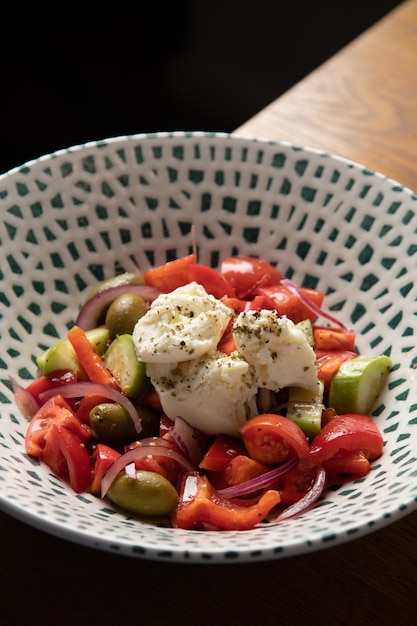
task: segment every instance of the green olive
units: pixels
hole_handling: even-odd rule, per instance
[[[138,434],[131,418],[124,408],[116,403],[100,403],[91,409],[89,416],[89,423],[100,441],[117,447],[130,443],[138,438]],[[159,415],[156,411],[148,407],[138,406],[137,411],[142,424],[141,438],[155,436],[159,435],[159,424],[160,420]]]
[[[178,504],[178,495],[176,490],[172,484],[163,476],[155,472],[140,470],[136,470],[136,477],[130,477],[125,472],[121,472],[112,483],[107,493],[109,499],[117,505],[124,509],[137,514],[145,516],[162,516],[170,514]]]
[[[143,406],[137,406],[136,409],[142,424],[142,429],[140,433],[140,438],[150,437],[159,435],[160,421],[160,413],[151,408]],[[137,432],[136,437],[137,439]]]
[[[100,283],[93,288],[88,294],[83,303],[83,305],[85,304],[95,296],[104,291],[111,288],[116,287],[127,285],[143,285],[145,281],[142,275],[136,273],[126,272],[115,276]]]
[[[147,306],[145,301],[140,295],[132,293],[126,292],[115,299],[110,305],[107,311],[105,319],[105,325],[109,331],[110,337],[114,338],[119,335],[126,334],[132,334],[137,321],[147,312]]]
[[[105,443],[117,446],[123,445],[135,440],[138,436],[132,419],[124,408],[116,403],[100,403],[91,409],[89,416],[89,423],[99,439]]]

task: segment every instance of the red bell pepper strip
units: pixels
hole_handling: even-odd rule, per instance
[[[268,514],[281,500],[278,491],[268,490],[260,497],[257,503],[250,506],[241,506],[219,495],[211,484],[206,476],[201,476],[197,473],[189,473],[183,479],[180,491],[179,503],[173,517],[173,525],[179,528],[186,529],[198,528],[205,525],[209,525],[222,530],[249,530],[265,519]]]
[[[313,328],[313,335],[315,350],[318,351],[331,351],[335,350],[340,351],[355,351],[355,342],[356,336],[355,332],[351,330],[333,327],[329,327],[314,325]]]
[[[75,351],[76,355],[88,377],[91,382],[101,383],[120,390],[120,387],[116,380],[107,367],[99,354],[94,349],[87,337],[85,332],[79,326],[73,326],[68,332],[68,338]]]
[[[341,364],[345,361],[359,356],[356,352],[348,350],[338,350],[322,352],[315,349],[316,357],[316,365],[318,378],[323,381],[326,391],[328,391],[331,383]]]
[[[146,284],[154,287],[165,293],[169,293],[179,287],[185,285],[189,282],[188,276],[189,266],[196,263],[196,254],[192,253],[192,254],[170,261],[161,266],[151,268],[142,274]]]

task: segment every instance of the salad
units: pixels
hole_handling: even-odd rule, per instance
[[[25,440],[26,453],[42,461],[77,493],[88,492],[108,500],[121,509],[140,516],[167,519],[172,526],[187,529],[248,530],[262,523],[280,523],[314,506],[329,486],[367,475],[372,461],[383,454],[383,438],[370,413],[390,374],[391,361],[387,355],[360,355],[355,347],[355,333],[325,310],[323,292],[297,286],[266,261],[242,255],[224,258],[218,271],[198,263],[195,252],[140,274],[123,273],[94,287],[82,304],[74,324],[65,336],[38,356],[36,378],[24,387],[11,378],[16,401],[28,424]]]

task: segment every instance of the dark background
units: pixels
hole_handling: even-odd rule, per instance
[[[80,9],[71,4],[58,5],[54,12],[38,3],[15,6],[3,14],[0,24],[0,173],[51,151],[86,141],[139,132],[190,129],[231,131],[279,96],[401,2],[393,0],[351,0],[342,3],[337,0],[294,0],[290,2],[259,0],[178,0],[168,4],[156,2],[144,3],[139,0],[135,3],[114,3],[93,12],[87,2]]]

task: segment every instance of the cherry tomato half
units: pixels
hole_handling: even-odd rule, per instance
[[[269,465],[283,462],[293,457],[306,458],[309,452],[309,444],[305,435],[298,425],[288,418],[274,414],[261,414],[247,421],[240,427],[239,432],[249,454],[253,459]]]
[[[303,301],[297,294],[292,292],[286,285],[278,285],[268,286],[262,285],[257,290],[257,295],[264,295],[264,304],[265,308],[274,309],[278,311],[279,315],[285,315],[295,323],[308,319],[313,322],[317,318],[317,314],[309,307]],[[299,291],[314,303],[317,307],[321,307],[324,297],[324,293],[313,289],[299,287]]]

